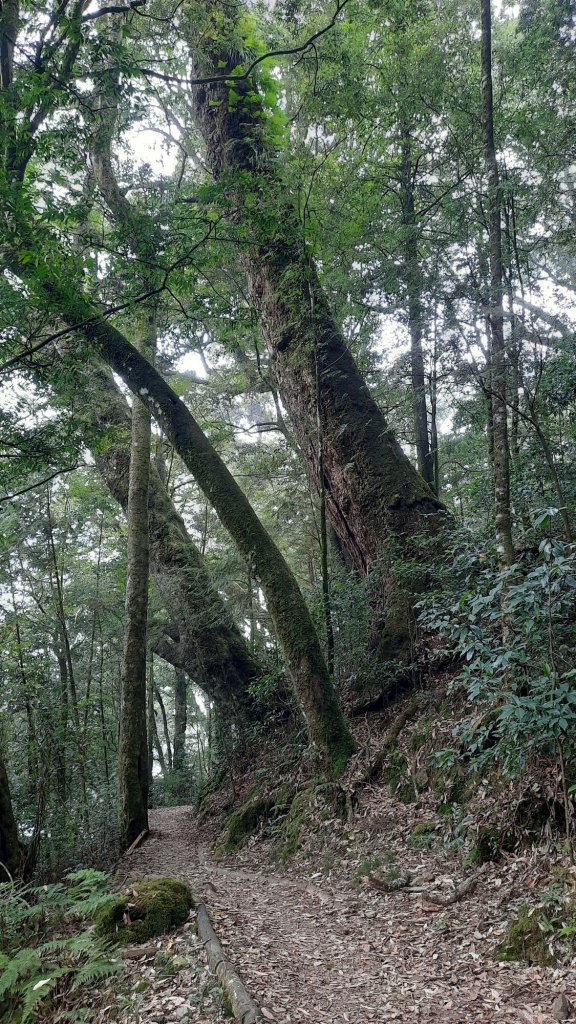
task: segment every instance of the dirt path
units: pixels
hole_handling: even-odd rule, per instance
[[[427,906],[420,896],[402,893],[388,894],[370,890],[357,891],[346,883],[332,884],[313,870],[310,879],[285,877],[266,868],[238,869],[216,863],[199,841],[192,809],[184,807],[152,811],[152,835],[129,860],[132,876],[168,874],[189,881],[198,897],[206,903],[229,957],[243,977],[247,987],[263,1009],[265,1019],[283,1024],[306,1021],[312,1024],[357,1024],[426,1021],[441,1024],[520,1024],[553,1024],[552,1001],[559,991],[573,999],[576,991],[575,971],[496,963],[490,958],[485,940],[502,899],[488,890],[445,910]]]

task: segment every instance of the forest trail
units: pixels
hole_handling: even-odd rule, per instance
[[[575,971],[494,962],[486,939],[495,920],[503,921],[502,890],[488,878],[474,895],[448,908],[427,906],[422,895],[358,889],[343,881],[334,882],[312,868],[311,877],[287,876],[259,864],[252,871],[215,862],[203,842],[200,829],[190,806],[151,811],[151,836],[119,868],[119,878],[147,875],[170,875],[190,882],[197,897],[205,902],[228,957],[263,1010],[264,1019],[282,1024],[359,1024],[425,1021],[441,1024],[553,1024],[553,998],[561,991],[573,1000],[576,989]],[[190,1007],[189,1024],[207,1020]]]

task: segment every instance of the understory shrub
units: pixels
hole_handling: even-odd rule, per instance
[[[495,552],[477,549],[469,537],[457,537],[453,556],[441,574],[441,590],[420,602],[420,628],[443,639],[449,651],[460,661],[461,669],[452,685],[466,689],[470,714],[455,732],[455,745],[440,752],[439,759],[445,765],[453,764],[462,753],[468,756],[473,767],[480,768],[496,764],[512,777],[520,774],[533,751],[559,758],[569,829],[571,813],[569,795],[570,776],[576,753],[576,554],[574,547],[548,536],[524,560],[503,570],[499,569]],[[549,526],[557,510],[550,509],[537,514],[536,524],[541,530]]]

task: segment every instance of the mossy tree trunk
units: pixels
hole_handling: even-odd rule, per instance
[[[185,673],[177,669],[175,673],[174,690],[174,723],[173,746],[173,771],[182,771],[185,767],[185,743],[187,723],[187,705],[188,681]]]
[[[85,338],[91,350],[100,355],[125,382],[136,397],[146,402],[156,420],[193,476],[260,582],[306,724],[309,737],[325,769],[334,775],[343,771],[355,745],[335,694],[312,619],[295,578],[279,549],[261,523],[245,495],[188,409],[157,371],[123,334],[105,319],[82,294],[44,263],[32,273],[14,252],[12,267],[49,309]],[[29,228],[23,223],[21,229],[26,237]]]
[[[4,760],[0,751],[0,882],[6,881],[10,878],[17,878],[21,871],[21,854],[17,828],[12,803],[8,777]]]
[[[161,635],[153,640],[154,651],[176,668],[185,672],[214,701],[230,715],[238,715],[250,706],[249,686],[261,673],[261,669],[215,587],[201,557],[169,495],[156,466],[151,463],[149,484],[149,514],[150,568],[169,617]],[[87,445],[92,448],[96,465],[112,496],[127,512],[130,451],[131,413],[128,404],[115,383],[109,370],[92,357],[74,362],[68,345],[61,355],[67,360],[63,368],[62,359],[55,364],[59,372],[46,377],[58,400],[67,404],[84,426]]]
[[[207,161],[215,179],[222,183],[230,219],[242,223],[246,240],[244,263],[253,300],[260,310],[262,331],[283,401],[289,412],[312,482],[319,484],[319,455],[316,442],[316,359],[321,383],[320,409],[323,440],[323,465],[327,515],[351,563],[365,574],[378,562],[383,573],[382,606],[393,607],[397,594],[390,550],[412,557],[414,534],[436,534],[447,518],[442,505],[403,452],[370,393],[333,316],[315,266],[306,249],[302,228],[291,195],[280,177],[274,147],[267,137],[268,115],[263,103],[257,74],[239,80],[237,69],[250,60],[241,52],[244,17],[240,8],[222,10],[216,5],[200,0],[187,4],[186,31],[196,80],[230,75],[234,82],[209,82],[193,87],[196,122],[205,142]],[[405,607],[394,628],[400,630],[407,627]]]
[[[336,698],[313,623],[295,578],[279,550],[259,520],[244,494],[186,407],[149,363],[111,325],[100,319],[82,327],[87,339],[95,345],[135,394],[145,394],[157,420],[203,491],[260,581],[307,726],[309,735],[328,769],[336,773],[342,771],[355,746]],[[86,321],[86,315],[76,319],[80,309],[77,301],[75,322]]]
[[[147,630],[149,563],[148,501],[151,448],[151,417],[148,405],[134,397],[132,412],[128,506],[127,576],[125,610],[124,642],[121,678],[121,698],[118,765],[120,818],[120,840],[123,848],[127,848],[142,831],[148,828],[148,799],[149,777],[147,731]],[[147,336],[142,345],[144,350],[155,351],[155,308],[149,312]]]

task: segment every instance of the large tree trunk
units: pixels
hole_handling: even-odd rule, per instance
[[[155,652],[175,667],[184,670],[204,692],[229,714],[237,714],[250,704],[249,687],[262,671],[212,582],[201,557],[172,502],[156,468],[151,465],[149,485],[149,518],[151,571],[170,617],[161,636],[152,641]],[[63,375],[61,362],[57,364],[58,374],[52,374],[48,380],[59,398],[69,403],[73,392],[74,412],[85,425],[87,444],[92,447],[97,468],[112,495],[126,512],[128,504],[131,416],[130,407],[115,384],[111,372],[92,357],[79,364],[72,363]],[[70,388],[70,373],[73,377],[74,387]]]
[[[510,482],[506,387],[506,347],[504,335],[502,232],[501,225],[502,193],[494,138],[492,68],[491,0],[481,0],[482,120],[484,140],[484,159],[487,178],[487,213],[490,265],[490,309],[489,313],[491,346],[491,395],[494,453],[495,520],[496,536],[501,558],[504,564],[510,565],[515,561],[510,503]]]
[[[161,475],[153,470],[150,479],[151,557],[170,612],[178,620],[177,645],[174,631],[169,630],[154,649],[179,670],[183,670],[220,705],[226,704],[232,712],[249,703],[247,691],[249,685],[259,674],[258,667],[202,567],[202,559],[187,536],[183,549],[185,529],[166,493]],[[117,224],[139,258],[135,271],[143,275],[142,288],[148,291],[161,285],[161,271],[153,269],[165,241],[153,216],[133,205],[120,188],[115,176],[111,154],[116,124],[119,87],[117,67],[105,64],[99,70],[95,107],[97,111],[90,153],[94,174],[103,197]],[[108,454],[97,457],[97,463],[114,494],[118,468],[113,465],[110,479]],[[100,389],[109,400],[114,385],[100,376]],[[124,417],[119,393],[114,405],[114,416],[117,423]],[[111,35],[119,39],[121,19],[117,18],[112,22]],[[110,409],[100,405],[105,421],[110,418]],[[178,585],[174,588],[173,573],[177,573]],[[163,523],[163,530],[157,531],[158,519]],[[171,571],[169,579],[159,568]]]
[[[3,758],[0,751],[0,882],[4,882],[11,878],[18,877],[21,872],[22,860],[16,822],[14,816],[7,772]]]
[[[135,396],[133,403],[130,456],[128,508],[127,575],[125,610],[124,645],[122,658],[118,772],[119,781],[120,840],[122,848],[127,848],[141,832],[148,828],[148,789],[149,783],[147,734],[146,669],[149,562],[148,500],[151,448],[151,417],[149,407]],[[155,310],[151,310],[149,319],[150,337],[144,342],[145,350],[154,351],[149,339],[155,332]]]
[[[294,575],[274,542],[261,523],[245,495],[187,408],[156,370],[128,341],[123,334],[102,317],[81,293],[54,275],[44,262],[38,275],[32,274],[13,255],[14,269],[58,316],[84,337],[92,349],[102,356],[127,384],[135,396],[147,402],[153,415],[193,476],[260,581],[310,737],[325,768],[335,775],[343,771],[355,745],[335,695],[313,622]],[[26,238],[28,227],[21,222],[19,226]]]
[[[321,384],[320,404],[327,514],[352,563],[365,573],[379,561],[384,577],[383,604],[393,606],[396,595],[390,552],[413,554],[413,535],[437,531],[445,517],[443,507],[401,449],[367,387],[333,317],[315,267],[308,254],[294,204],[278,173],[276,157],[266,138],[267,113],[262,104],[257,75],[233,82],[233,99],[228,98],[232,83],[219,82],[196,85],[193,90],[196,122],[205,142],[207,161],[216,180],[225,187],[230,218],[243,223],[247,244],[244,262],[252,296],[261,313],[262,330],[283,400],[290,414],[312,480],[318,484],[318,463],[316,409],[316,360]],[[238,10],[200,1],[191,8],[187,32],[195,77],[202,78],[232,74],[244,60],[238,44],[242,29]]]

